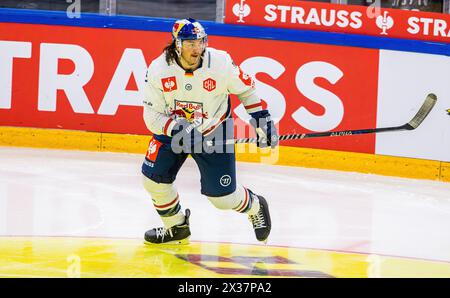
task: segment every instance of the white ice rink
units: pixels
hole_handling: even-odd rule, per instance
[[[238,163],[238,182],[267,198],[271,211],[273,227],[268,244],[304,248],[314,248],[408,257],[450,262],[450,183],[389,177],[354,173],[248,163]],[[131,154],[70,151],[0,147],[0,235],[79,236],[94,236],[121,238],[141,238],[147,229],[162,225],[148,195],[142,186],[140,168],[144,156]],[[192,159],[188,159],[178,175],[176,183],[183,208],[190,208],[192,213],[191,220],[192,241],[225,242],[253,244],[257,243],[246,216],[230,211],[216,210],[201,193],[198,169]]]

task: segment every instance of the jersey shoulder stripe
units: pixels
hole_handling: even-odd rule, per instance
[[[218,49],[208,47],[204,57],[206,64],[207,68],[214,70],[223,70],[224,67],[226,67],[228,63],[231,63],[231,59],[229,54],[225,51],[221,50],[216,50]]]

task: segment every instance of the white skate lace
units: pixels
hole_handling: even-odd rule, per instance
[[[156,238],[160,238],[161,237],[163,242],[165,236],[167,235],[171,235],[169,236],[173,237],[172,229],[165,229],[165,227],[160,227],[156,228]]]
[[[261,207],[257,214],[253,215],[249,215],[249,217],[253,225],[254,229],[265,228],[266,228],[265,221],[264,222],[264,217],[263,212]]]

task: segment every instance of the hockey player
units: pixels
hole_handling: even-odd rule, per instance
[[[278,138],[276,129],[268,111],[262,109],[261,99],[256,95],[253,79],[236,66],[227,52],[208,47],[207,35],[201,24],[192,18],[175,21],[173,27],[171,44],[166,47],[162,55],[152,61],[147,72],[143,116],[147,127],[153,134],[142,168],[144,188],[150,193],[154,205],[163,222],[163,227],[155,228],[145,232],[145,244],[186,244],[190,235],[189,222],[190,210],[186,209],[184,214],[181,208],[179,195],[174,185],[177,173],[190,153],[198,166],[201,176],[201,192],[218,209],[228,209],[247,214],[253,226],[257,240],[265,242],[271,230],[271,223],[267,201],[263,197],[236,183],[234,145],[223,148],[215,148],[212,152],[205,150],[204,141],[208,139],[220,140],[233,139],[234,129],[229,94],[236,94],[252,118],[251,125],[257,130],[259,147],[278,146]]]

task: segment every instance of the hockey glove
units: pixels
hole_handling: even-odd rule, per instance
[[[202,151],[202,134],[198,131],[196,123],[192,123],[183,118],[179,119],[173,128],[171,133],[172,139],[171,144],[173,153],[182,153],[180,152],[189,153],[198,153]]]
[[[278,136],[277,131],[269,113],[267,110],[263,110],[249,114],[252,118],[249,123],[255,128],[257,136],[257,147],[264,148],[270,146],[273,150],[278,144]]]

